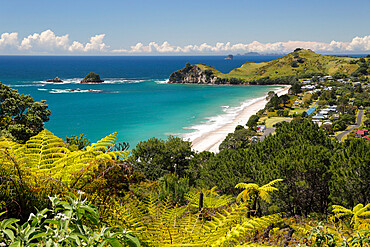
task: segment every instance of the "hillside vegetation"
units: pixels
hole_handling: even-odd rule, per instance
[[[271,61],[258,63],[254,62],[246,62],[239,68],[234,69],[230,73],[226,74],[223,73],[210,66],[203,64],[191,65],[195,71],[199,69],[211,79],[205,83],[226,84],[239,84],[243,83],[258,84],[267,84],[257,80],[270,79],[271,83],[279,83],[279,78],[297,77],[301,77],[305,75],[319,74],[326,75],[333,75],[337,73],[352,74],[360,67],[357,63],[358,58],[345,57],[329,56],[318,54],[310,50],[296,49],[295,51],[280,58]],[[191,71],[182,69],[171,74],[170,78],[170,82],[175,83],[197,83],[197,80],[188,81],[186,80],[187,76],[186,72]],[[186,79],[182,81],[183,77]],[[196,73],[200,76],[200,73]]]

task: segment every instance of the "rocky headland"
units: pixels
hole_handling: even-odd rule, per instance
[[[212,70],[210,69],[202,70],[199,66],[195,65],[190,65],[188,62],[184,68],[174,72],[170,75],[168,84],[169,83],[177,83],[208,84],[216,84],[217,78],[214,74]]]

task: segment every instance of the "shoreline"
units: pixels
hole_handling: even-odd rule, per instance
[[[205,133],[191,141],[192,141],[192,149],[197,152],[208,151],[216,153],[219,152],[219,146],[229,133],[233,133],[237,125],[245,125],[250,117],[255,114],[260,110],[264,108],[267,103],[266,96],[262,96],[264,97],[257,98],[255,102],[254,102],[242,109],[232,121],[221,126],[215,130]],[[288,93],[288,91],[291,85],[284,85],[283,89],[274,90],[280,96]],[[283,86],[281,85],[275,85],[278,86]]]

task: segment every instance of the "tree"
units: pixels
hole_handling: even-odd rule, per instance
[[[87,136],[83,134],[79,134],[81,135],[79,136],[72,135],[71,137],[66,137],[67,148],[71,150],[71,151],[80,150],[81,150],[87,146],[89,146],[91,143],[90,139],[87,139]]]
[[[256,132],[250,129],[245,129],[243,126],[239,125],[239,127],[238,125],[233,133],[229,133],[222,143],[220,144],[219,149],[221,150],[234,148],[232,149],[245,148],[246,148],[250,142],[250,138],[255,135],[256,135]]]
[[[252,128],[256,127],[259,120],[259,116],[257,115],[252,115],[249,119],[246,125],[247,126],[252,129]]]
[[[279,190],[275,187],[273,187],[274,184],[278,182],[283,181],[283,179],[275,179],[267,184],[260,186],[254,183],[240,183],[235,186],[235,188],[240,188],[244,190],[237,196],[236,200],[238,201],[242,200],[247,203],[250,202],[252,203],[252,210],[255,210],[257,213],[257,202],[258,198],[260,198],[264,201],[268,203],[272,202],[271,201],[271,195],[268,193]]]
[[[45,100],[36,103],[30,95],[19,94],[18,91],[11,88],[0,83],[0,135],[11,138],[16,141],[23,143],[27,141],[31,137],[36,135],[44,129],[44,122],[47,122],[51,113]]]
[[[191,149],[191,143],[187,141],[183,141],[182,138],[170,136],[166,141],[156,138],[152,138],[146,141],[141,141],[132,151],[132,155],[129,159],[136,171],[142,172],[149,180],[156,180],[168,173],[175,173],[181,178],[187,176],[187,170],[189,167],[190,158],[194,155]]]
[[[273,91],[269,91],[267,96],[266,99],[266,100],[270,100],[272,97],[276,95],[277,94]]]
[[[297,95],[297,94],[302,92],[301,87],[302,86],[298,83],[294,83],[290,89],[289,88],[289,93],[292,94]]]
[[[285,95],[282,95],[278,98],[282,101],[281,102],[284,106],[285,108],[285,104],[288,103],[289,99],[290,101],[290,97],[288,95],[284,94]]]

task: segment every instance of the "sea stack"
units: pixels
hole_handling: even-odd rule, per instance
[[[63,81],[58,77],[53,78],[55,79],[50,79],[45,82],[47,82],[62,83]]]
[[[82,83],[101,83],[105,81],[103,80],[101,80],[99,74],[92,72],[90,72],[90,74],[89,72],[81,82]]]
[[[231,55],[229,55],[224,59],[229,60],[233,60],[234,56],[230,54]]]

